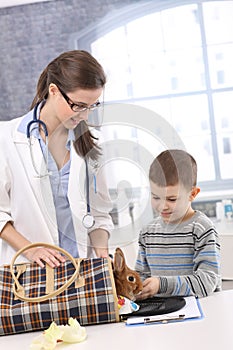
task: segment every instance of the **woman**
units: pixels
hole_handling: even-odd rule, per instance
[[[87,121],[89,112],[100,105],[99,100],[107,80],[100,64],[87,52],[79,50],[73,50],[62,54],[52,61],[48,65],[42,73],[37,84],[37,93],[32,104],[32,110],[23,117],[1,123],[0,136],[0,233],[2,240],[1,259],[0,264],[9,263],[15,252],[25,246],[33,242],[45,242],[61,246],[68,251],[75,257],[82,256],[91,256],[91,251],[98,257],[104,257],[108,255],[108,237],[113,224],[109,215],[110,208],[108,192],[100,162],[100,148],[96,143],[96,139],[88,128]],[[36,261],[42,268],[45,262],[53,267],[58,266],[64,260],[63,256],[54,250],[40,247],[27,250],[22,260]],[[82,222],[88,210],[87,205],[91,207],[88,217],[89,221],[86,225]],[[86,203],[87,191],[89,191],[90,203]],[[94,221],[90,223],[93,215]],[[35,123],[33,118],[38,118]]]

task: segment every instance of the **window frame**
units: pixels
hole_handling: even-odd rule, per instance
[[[164,1],[160,0],[155,2],[135,4],[123,7],[122,9],[110,13],[104,18],[81,32],[72,34],[70,38],[70,46],[74,49],[83,49],[91,52],[91,43],[109,32],[134,20],[152,13],[186,5],[196,4],[199,13],[201,36],[203,54],[203,58],[206,75],[206,85],[205,89],[199,91],[175,93],[171,93],[158,96],[153,96],[153,99],[160,98],[170,98],[179,96],[183,96],[206,93],[208,102],[211,140],[215,173],[215,180],[205,181],[199,181],[199,186],[202,188],[203,192],[217,191],[225,191],[230,190],[230,195],[233,195],[233,179],[221,179],[220,166],[220,162],[218,152],[218,144],[214,116],[214,106],[213,97],[214,93],[219,92],[233,91],[233,87],[219,88],[211,89],[210,72],[207,51],[207,45],[204,27],[203,4],[209,2],[219,2],[219,0],[199,0],[195,1],[191,0],[180,0],[176,1],[172,0]],[[108,103],[131,103],[135,98],[127,98],[123,100],[108,101]],[[136,100],[147,100],[147,97],[140,97]],[[226,2],[230,0],[223,0]]]

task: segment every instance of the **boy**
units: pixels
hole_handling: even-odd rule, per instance
[[[155,295],[164,296],[178,295],[187,296],[193,295],[203,297],[221,289],[221,283],[219,261],[219,252],[220,248],[218,235],[211,221],[205,214],[192,209],[191,204],[201,189],[196,186],[197,176],[197,167],[196,162],[192,156],[183,150],[166,150],[159,155],[150,166],[149,176],[151,191],[151,198],[152,208],[159,215],[141,231],[139,238],[139,250],[136,265],[136,269],[144,280],[142,292],[137,299],[145,299]]]

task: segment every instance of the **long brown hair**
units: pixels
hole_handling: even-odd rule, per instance
[[[64,52],[48,64],[48,65],[40,75],[37,85],[37,92],[31,104],[31,109],[35,107],[36,104],[41,102],[48,97],[49,84],[54,83],[59,88],[66,93],[72,92],[78,89],[94,89],[103,88],[106,82],[106,77],[103,68],[91,54],[83,50],[71,50],[73,51]],[[78,124],[75,130],[75,139],[74,146],[78,154],[82,157],[89,157],[96,160],[100,154],[100,147],[95,143],[96,138],[91,133],[86,123],[83,121]]]

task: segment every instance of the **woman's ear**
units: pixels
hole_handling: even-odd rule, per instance
[[[56,84],[52,83],[50,83],[49,88],[49,94],[54,95],[56,95],[59,91],[59,90]]]
[[[193,201],[200,191],[200,188],[198,187],[193,187],[190,194],[189,199],[191,201]]]

